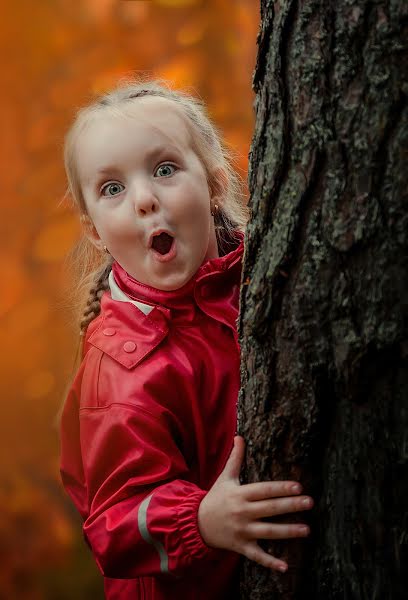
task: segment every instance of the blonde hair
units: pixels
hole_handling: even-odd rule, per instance
[[[128,116],[131,103],[137,102],[137,98],[149,96],[158,96],[169,100],[174,103],[185,120],[191,135],[193,149],[203,164],[210,189],[223,192],[223,201],[214,218],[219,253],[222,255],[226,246],[234,240],[234,234],[236,230],[244,232],[250,210],[246,207],[243,181],[233,166],[234,158],[233,152],[221,141],[221,135],[210,119],[202,101],[183,90],[173,90],[167,81],[158,79],[152,80],[131,77],[122,79],[115,88],[101,95],[88,105],[78,110],[74,121],[65,137],[64,148],[64,161],[68,184],[66,196],[70,196],[74,206],[79,212],[82,220],[87,218],[87,211],[79,179],[76,158],[76,149],[79,138],[93,118],[106,114],[110,116]],[[107,278],[112,262],[112,257],[97,249],[84,233],[71,253],[70,259],[77,281],[73,288],[73,302],[77,311],[82,316],[81,325],[81,334],[85,331],[89,323],[100,311],[101,290],[107,289]],[[226,175],[220,176],[221,171]]]

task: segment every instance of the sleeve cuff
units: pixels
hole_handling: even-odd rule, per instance
[[[180,537],[185,549],[185,556],[190,556],[190,562],[197,559],[201,559],[205,558],[212,559],[222,551],[216,548],[208,546],[204,541],[199,530],[198,523],[198,508],[207,491],[202,490],[198,490],[185,498],[178,508],[177,515],[177,520],[179,528]]]

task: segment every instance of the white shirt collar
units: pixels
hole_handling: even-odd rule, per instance
[[[153,310],[154,306],[149,305],[143,303],[139,301],[133,300],[126,295],[119,287],[114,278],[112,270],[109,275],[108,280],[109,285],[112,299],[118,301],[131,303],[141,310],[145,315],[149,314]]]

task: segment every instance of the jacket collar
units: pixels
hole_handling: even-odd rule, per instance
[[[109,275],[108,280],[111,296],[113,300],[121,302],[128,302],[134,305],[138,308],[145,314],[149,314],[153,310],[153,306],[139,301],[133,300],[127,295],[122,291],[116,282],[112,270]]]

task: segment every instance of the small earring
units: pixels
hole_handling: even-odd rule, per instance
[[[110,253],[106,245],[103,246],[103,250],[106,254],[110,254]]]
[[[219,207],[217,206],[219,205],[215,204],[213,209],[211,211],[211,215],[214,216],[215,216],[217,212]]]

